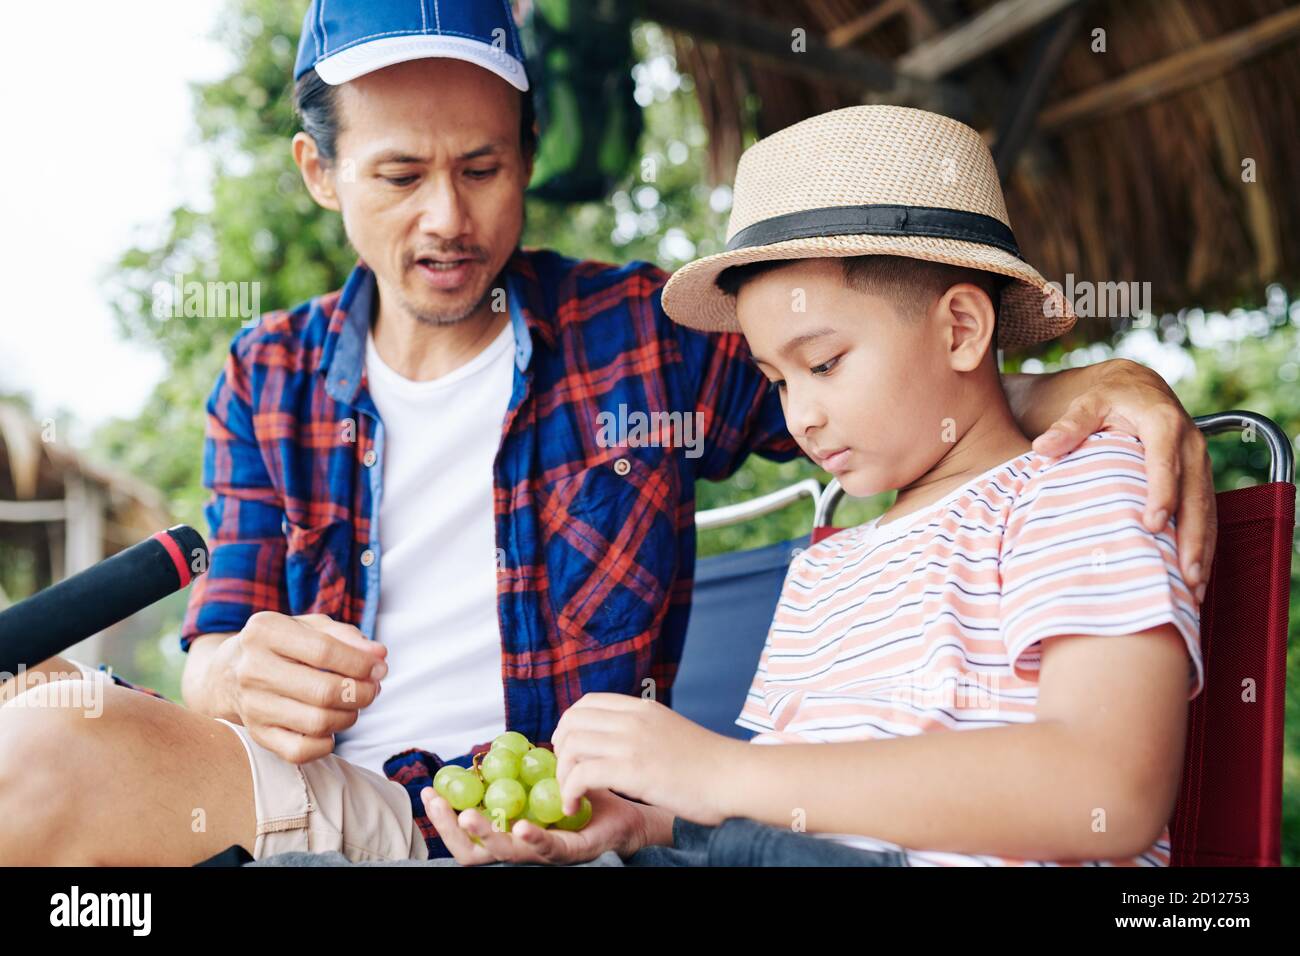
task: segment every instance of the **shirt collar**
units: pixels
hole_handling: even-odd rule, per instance
[[[316,371],[326,373],[326,390],[333,400],[354,405],[364,369],[366,338],[372,323],[377,294],[377,286],[373,272],[359,260],[330,307],[329,296],[317,300],[312,307],[329,313],[328,327]],[[516,344],[516,365],[521,373],[528,369],[535,339],[549,349],[555,345],[555,332],[541,282],[530,255],[517,248],[503,271]]]

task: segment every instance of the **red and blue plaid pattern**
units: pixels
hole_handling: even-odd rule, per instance
[[[752,450],[782,462],[800,453],[786,429],[779,397],[754,365],[741,335],[696,332],[669,321],[659,300],[667,274],[644,261],[620,267],[576,261],[551,252],[519,250],[503,271],[517,344],[514,384],[494,471],[497,541],[503,550],[498,595],[507,727],[547,742],[563,710],[589,691],[643,694],[648,686],[668,705],[685,638],[695,565],[694,480],[727,478]],[[382,486],[383,425],[365,387],[364,347],[375,296],[374,275],[360,262],[341,290],[274,314],[239,334],[209,400],[204,466],[211,553],[209,572],[194,583],[180,638],[184,650],[196,635],[239,631],[254,612],[321,613],[354,624],[373,640],[382,561],[373,505]],[[632,447],[612,446],[601,438],[600,412],[624,420],[634,412],[699,412],[698,456],[663,436]],[[384,773],[408,788],[414,813],[434,855],[446,855],[418,796],[444,759],[409,749],[388,759]],[[469,763],[470,753],[446,761]]]

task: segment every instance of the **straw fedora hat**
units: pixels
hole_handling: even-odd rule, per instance
[[[747,149],[738,163],[725,251],[687,264],[674,273],[663,290],[662,305],[674,322],[703,331],[738,331],[734,298],[717,287],[718,276],[729,267],[765,260],[870,255],[896,255],[978,269],[1010,277],[1000,301],[998,347],[1018,347],[1051,339],[1067,331],[1076,321],[1070,302],[1022,258],[1010,226],[994,160],[977,131],[948,117],[916,109],[884,105],[866,105],[840,109],[811,117],[769,136]]]

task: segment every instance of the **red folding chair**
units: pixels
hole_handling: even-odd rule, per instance
[[[1201,610],[1201,638],[1207,684],[1191,705],[1182,784],[1170,826],[1173,866],[1280,866],[1283,733],[1292,539],[1295,520],[1294,462],[1289,438],[1272,420],[1249,411],[1230,411],[1194,419],[1205,435],[1239,430],[1262,439],[1270,451],[1269,483],[1217,493],[1218,538],[1207,591]],[[814,544],[841,529],[830,526],[833,512],[844,490],[833,480],[819,501],[812,538]]]

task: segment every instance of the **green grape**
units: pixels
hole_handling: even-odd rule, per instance
[[[453,775],[449,780],[446,786],[447,792],[446,799],[457,812],[476,806],[484,797],[484,786],[483,782],[476,773],[466,772],[459,775]]]
[[[576,813],[563,817],[554,824],[556,828],[571,831],[581,830],[590,820],[593,812],[591,802],[587,797],[583,796],[580,801],[580,807]]]
[[[480,769],[483,779],[489,784],[499,779],[518,779],[520,775],[520,757],[512,750],[507,747],[503,746],[495,748],[482,758],[480,765]]]
[[[525,784],[532,786],[541,780],[556,775],[557,760],[553,752],[544,748],[534,747],[524,754],[521,760],[519,778]]]
[[[493,810],[489,810],[485,808],[481,811],[487,819],[490,827],[497,832],[509,832],[514,820],[506,815],[504,808],[499,807]]]
[[[511,750],[518,756],[522,757],[533,746],[523,734],[513,731],[508,731],[495,738],[492,742],[492,749],[499,747],[504,747]]]
[[[494,815],[499,811],[503,812],[508,821],[521,814],[528,802],[528,798],[523,786],[516,779],[502,778],[491,783],[483,797],[483,802],[490,814]]]
[[[539,819],[533,814],[530,801],[529,804],[518,819],[527,821],[541,829],[547,829],[551,825]]]
[[[561,791],[557,778],[550,777],[542,780],[533,786],[529,794],[529,808],[536,818],[547,823],[553,823],[563,818]]]
[[[438,770],[433,779],[433,786],[436,792],[445,799],[448,799],[447,792],[447,785],[454,776],[470,772],[463,767],[453,764],[447,764]]]

